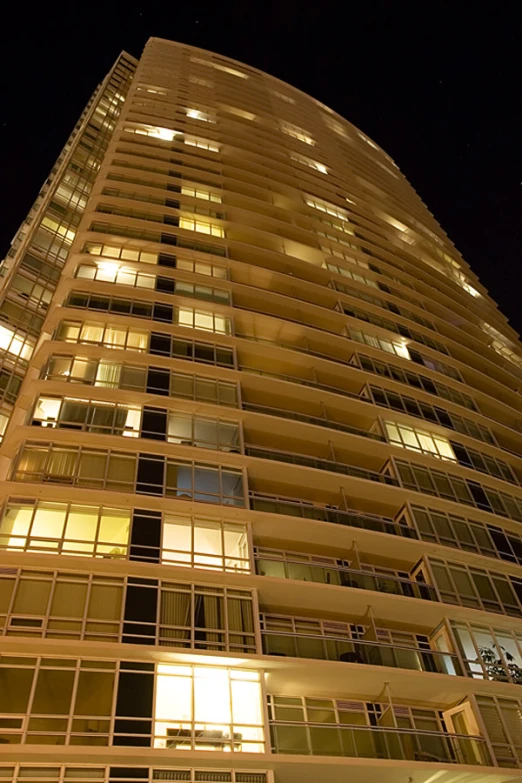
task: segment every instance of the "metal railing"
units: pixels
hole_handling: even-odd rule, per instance
[[[395,486],[400,486],[399,481],[395,478],[389,475],[330,460],[297,454],[296,453],[264,448],[249,444],[245,444],[245,454],[252,457],[267,459],[309,467],[315,468],[321,470],[382,483]]]
[[[244,402],[241,409],[263,414],[290,419],[307,423],[364,437],[383,442],[387,441],[382,434],[362,429],[340,422],[330,420],[323,417],[319,417],[284,409],[265,406]]]
[[[392,759],[451,764],[492,765],[485,740],[481,737],[394,728],[350,726],[334,724],[302,723],[283,721],[271,721],[272,749],[274,753],[355,757],[360,758]]]
[[[286,657],[296,657],[364,664],[463,676],[462,667],[457,654],[403,645],[392,645],[377,641],[366,641],[331,635],[305,634],[296,634],[267,630],[262,630],[264,654]]]
[[[415,539],[419,538],[416,530],[405,523],[390,518],[368,513],[363,513],[352,510],[346,510],[325,506],[320,506],[302,501],[263,494],[250,491],[249,496],[249,505],[252,510],[295,516],[336,524]]]
[[[333,563],[319,563],[305,559],[284,559],[271,556],[271,550],[255,550],[256,570],[259,575],[334,585],[422,599],[432,601],[439,601],[435,588],[429,584],[421,583],[398,574],[384,573],[376,573]]]

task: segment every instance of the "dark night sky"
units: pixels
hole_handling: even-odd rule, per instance
[[[44,3],[28,18],[28,6],[20,2],[3,37],[3,95],[0,123],[0,169],[3,173],[3,221],[0,227],[0,256],[5,251],[96,84],[104,77],[121,48],[139,57],[148,36],[157,36],[207,48],[257,67],[293,84],[328,105],[366,132],[392,156],[518,331],[522,331],[520,284],[522,174],[520,86],[522,52],[516,2],[505,0],[496,3],[440,2],[342,2],[295,0],[228,2],[121,3],[108,0],[103,4]]]

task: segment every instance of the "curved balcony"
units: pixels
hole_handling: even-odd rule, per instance
[[[337,756],[365,758],[406,760],[450,764],[462,764],[487,766],[492,764],[485,740],[481,737],[396,728],[386,728],[374,726],[350,726],[339,724],[303,723],[284,721],[270,721],[273,753],[287,754]]]
[[[285,409],[276,408],[243,402],[241,409],[272,416],[289,419],[344,432],[365,437],[382,442],[386,442],[385,437],[381,434],[362,429],[340,422],[329,420],[323,417],[317,417]]]
[[[439,601],[434,586],[409,579],[397,572],[378,573],[350,567],[329,558],[323,558],[323,563],[317,562],[319,558],[309,559],[305,556],[300,560],[298,553],[289,553],[289,557],[282,559],[280,552],[267,549],[255,548],[256,571],[259,575],[280,578],[318,583],[379,592],[432,601]]]
[[[389,475],[330,460],[306,456],[297,453],[264,448],[248,444],[245,444],[245,453],[247,456],[278,461],[317,469],[327,471],[395,486],[400,486],[398,480]]]
[[[249,504],[251,509],[256,511],[294,516],[362,529],[415,539],[419,538],[416,530],[405,523],[388,517],[325,506],[320,506],[302,501],[262,494],[251,491],[249,495]]]
[[[456,654],[410,646],[386,644],[382,642],[350,639],[345,636],[322,636],[315,634],[295,634],[266,630],[262,630],[264,654],[285,657],[294,657],[382,666],[419,671],[463,676],[462,666]]]

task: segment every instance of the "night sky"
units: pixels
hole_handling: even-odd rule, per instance
[[[18,2],[3,37],[0,169],[3,175],[0,252],[2,258],[88,98],[122,49],[138,57],[149,36],[157,36],[206,48],[264,70],[314,96],[363,130],[391,155],[518,331],[522,331],[520,288],[522,173],[520,88],[522,49],[515,2],[504,0],[496,3],[444,2],[310,2],[306,0],[204,2],[121,3],[108,1],[104,3],[45,3],[29,16],[28,5]]]

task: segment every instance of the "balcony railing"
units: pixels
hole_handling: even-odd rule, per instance
[[[421,649],[417,647],[383,644],[385,643],[350,639],[344,637],[284,633],[263,629],[263,647],[265,654],[271,655],[306,658],[373,665],[462,676],[463,672],[458,656],[452,653],[444,653],[429,649]]]
[[[250,508],[254,510],[300,517],[362,529],[402,536],[408,538],[418,539],[417,531],[405,523],[390,518],[372,514],[314,505],[308,502],[249,492]]]
[[[321,564],[310,560],[294,558],[282,559],[269,550],[256,549],[255,553],[256,565],[256,570],[259,575],[282,578],[348,587],[416,598],[433,601],[439,601],[434,587],[425,583],[420,583],[397,574],[379,573],[352,568],[342,565],[326,563]]]
[[[295,723],[283,721],[272,721],[271,726],[272,748],[274,753],[287,754],[354,757],[359,758],[392,759],[451,764],[492,765],[485,741],[482,737],[405,729],[362,726],[333,725],[310,723]]]
[[[248,444],[245,444],[245,454],[250,456],[314,468],[321,470],[382,483],[395,486],[400,486],[398,480],[392,476],[346,464],[324,459],[273,449],[268,449]]]
[[[267,415],[285,418],[303,422],[364,437],[383,442],[387,441],[381,434],[362,429],[340,422],[329,420],[323,417],[317,417],[289,410],[258,405],[250,403],[244,402],[242,408],[249,411],[261,413]]]

